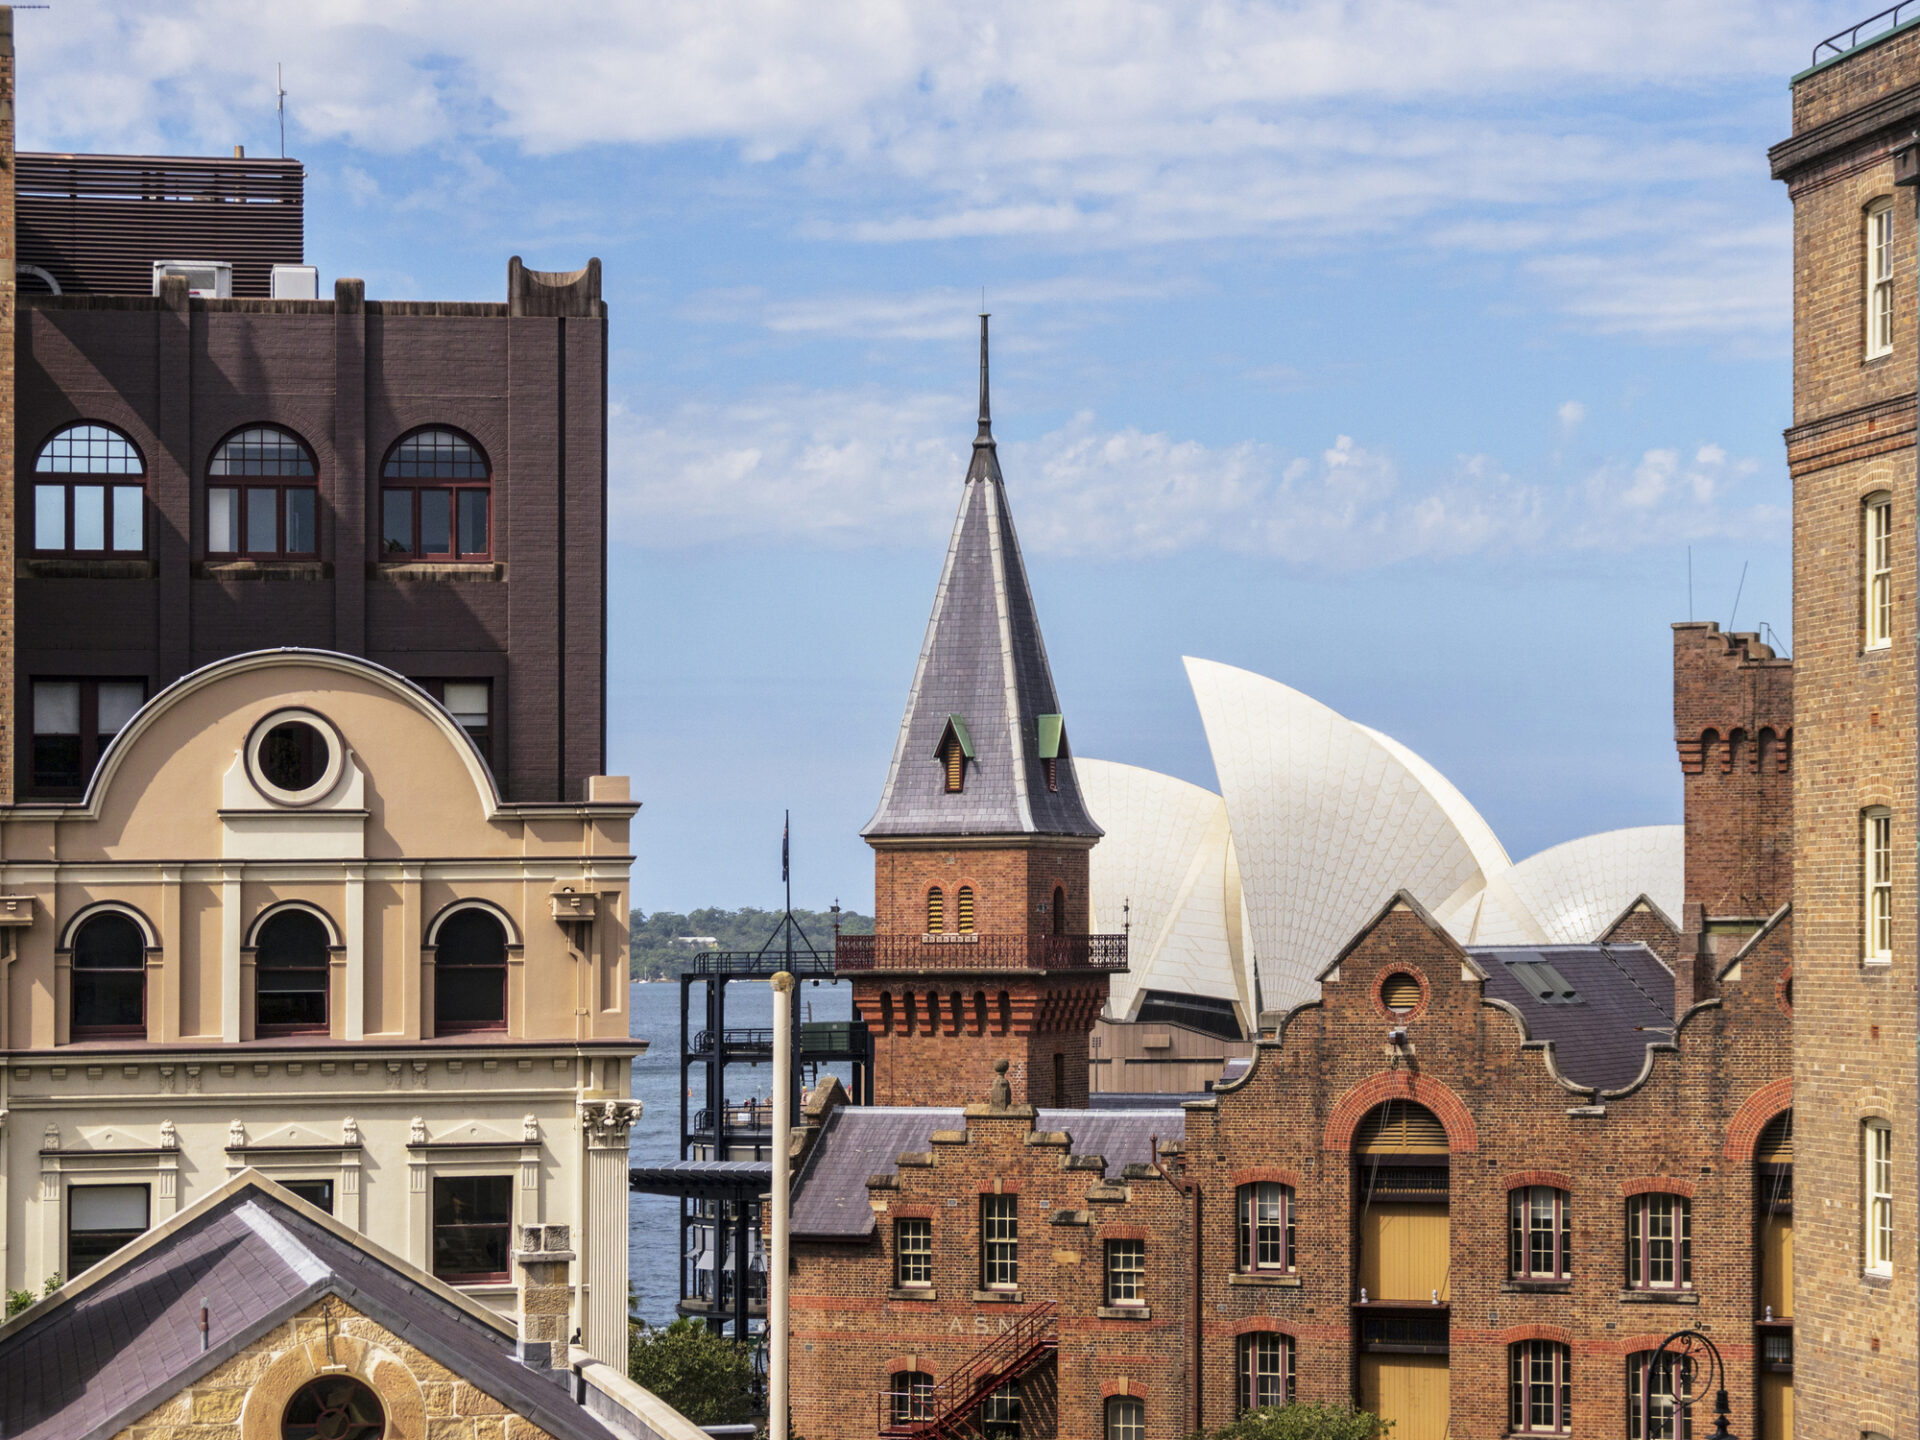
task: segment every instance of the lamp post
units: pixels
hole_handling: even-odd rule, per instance
[[[772,1172],[769,1295],[766,1318],[769,1343],[769,1440],[787,1440],[789,1371],[788,1299],[790,1171],[789,1149],[793,1088],[791,1053],[794,976],[785,970],[770,978],[774,999],[774,1100],[771,1132]]]
[[[1666,1337],[1649,1363],[1646,1390],[1650,1404],[1653,1379],[1665,1357],[1674,1360],[1668,1380],[1675,1412],[1688,1412],[1711,1391],[1714,1395],[1716,1424],[1711,1440],[1737,1440],[1729,1428],[1729,1401],[1722,1358],[1711,1339],[1699,1331],[1683,1330]],[[1690,1383],[1697,1375],[1701,1383],[1695,1389]]]

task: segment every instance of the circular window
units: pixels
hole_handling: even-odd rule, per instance
[[[1381,1003],[1389,1010],[1397,1014],[1407,1014],[1418,1008],[1421,1002],[1421,989],[1418,979],[1410,973],[1402,971],[1390,974],[1383,980],[1380,993]]]
[[[248,763],[256,786],[271,799],[282,804],[305,804],[321,798],[334,788],[342,767],[342,745],[336,731],[321,717],[306,711],[283,711],[270,716],[256,727],[248,742]]]
[[[282,1440],[378,1440],[385,1434],[385,1417],[381,1403],[373,1391],[361,1381],[344,1375],[324,1376],[303,1386],[290,1400],[283,1415],[281,1430]]]

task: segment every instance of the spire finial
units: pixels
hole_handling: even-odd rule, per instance
[[[980,351],[980,386],[978,430],[975,445],[993,445],[990,423],[988,336],[989,313],[984,312],[979,315],[981,326]]]

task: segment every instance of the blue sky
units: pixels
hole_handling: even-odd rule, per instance
[[[667,0],[632,6],[188,1],[167,8],[65,5],[15,16],[23,148],[275,153],[274,62],[286,67],[289,151],[308,165],[308,253],[324,276],[361,275],[371,296],[496,299],[510,254],[558,270],[601,256],[613,322],[611,767],[635,777],[635,900],[644,910],[775,902],[781,811],[793,809],[797,900],[870,905],[871,861],[856,834],[879,794],[972,436],[975,323],[982,286],[995,317],[995,430],[1076,752],[1213,780],[1179,657],[1194,653],[1273,675],[1424,753],[1482,810],[1515,858],[1590,831],[1680,818],[1670,714],[1670,621],[1695,616],[1790,631],[1789,496],[1779,433],[1789,421],[1789,206],[1764,157],[1789,126],[1787,83],[1818,41],[1874,7],[1713,3],[1062,4]]]

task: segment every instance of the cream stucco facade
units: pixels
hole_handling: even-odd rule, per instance
[[[277,1180],[327,1182],[338,1219],[427,1271],[436,1268],[436,1181],[510,1178],[512,1226],[567,1226],[578,1252],[569,1322],[594,1354],[620,1362],[626,1344],[628,1063],[645,1045],[628,1037],[628,827],[635,810],[622,777],[594,777],[582,803],[504,805],[481,757],[453,720],[419,689],[375,664],[333,653],[283,650],[242,656],[197,671],[161,693],[113,740],[81,802],[0,809],[0,1035],[7,1049],[0,1073],[0,1274],[9,1288],[36,1288],[68,1264],[73,1190],[90,1185],[144,1185],[153,1225],[250,1165]],[[436,983],[442,927],[468,910],[484,911],[486,933],[504,937],[497,1018],[436,1034]],[[114,974],[123,1034],[75,1024],[76,936],[105,911],[137,926],[145,971]],[[262,1024],[260,939],[271,920],[301,910],[325,932],[325,966],[295,976],[304,1025]],[[273,782],[262,738],[287,733],[302,741],[298,790]],[[461,1287],[503,1311],[516,1304],[510,1272]]]

